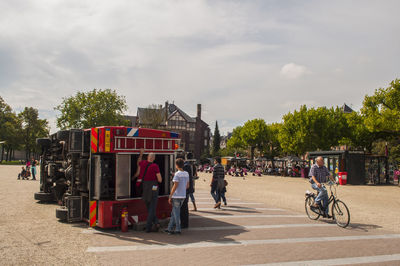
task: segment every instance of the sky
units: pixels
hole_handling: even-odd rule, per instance
[[[281,121],[283,115],[305,104],[309,107],[342,105],[346,103],[358,111],[365,95],[374,93],[375,89],[388,86],[392,80],[399,78],[400,62],[400,1],[304,1],[266,0],[260,1],[140,0],[131,1],[43,0],[38,1],[2,0],[0,4],[0,95],[17,113],[27,106],[38,108],[40,117],[49,120],[52,133],[57,130],[55,122],[58,114],[54,109],[66,97],[73,96],[76,92],[110,88],[125,96],[129,107],[127,115],[136,115],[137,107],[173,102],[190,115],[196,116],[196,104],[202,103],[202,118],[214,129],[216,119],[223,134],[250,119],[261,118],[269,123]]]

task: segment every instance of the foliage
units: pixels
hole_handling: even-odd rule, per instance
[[[25,150],[27,155],[27,160],[32,153],[37,153],[39,152],[38,148],[36,144],[36,139],[45,137],[49,135],[48,121],[45,119],[39,119],[38,110],[34,108],[30,107],[25,107],[24,110],[18,116],[22,123],[22,145]]]
[[[21,122],[18,118],[16,114],[12,111],[11,107],[6,103],[2,97],[0,97],[0,140],[4,143],[1,146],[1,155],[0,162],[2,162],[4,158],[4,153],[6,150],[8,155],[6,160],[9,160],[12,151],[20,148],[20,144],[22,136],[21,135]]]
[[[377,89],[374,94],[371,96],[366,95],[364,99],[363,105],[361,112],[365,118],[365,124],[370,131],[377,133],[380,138],[396,137],[400,136],[400,80],[396,79],[390,83],[390,87]]]
[[[89,128],[99,126],[110,126],[129,125],[129,121],[123,118],[123,114],[127,109],[126,101],[124,96],[119,96],[115,90],[106,89],[104,90],[99,90],[95,89],[88,92],[77,92],[75,96],[63,98],[63,102],[54,109],[60,111],[61,115],[57,119],[57,126],[62,129],[79,128]]]
[[[212,152],[213,156],[217,156],[219,155],[221,138],[218,126],[218,122],[216,121],[214,133],[213,139]]]
[[[162,124],[166,122],[165,116],[165,112],[163,109],[162,105],[159,105],[153,104],[151,105],[150,105],[146,108],[144,108],[139,119],[140,119],[140,124],[146,127],[156,129],[160,128]]]
[[[284,121],[279,133],[279,139],[282,148],[285,152],[300,155],[304,154],[308,151],[319,150],[329,150],[333,147],[337,146],[341,140],[349,135],[349,129],[347,125],[347,121],[342,111],[338,107],[329,109],[325,107],[313,108],[309,109],[304,105],[299,110],[286,114],[283,118]]]
[[[254,157],[254,153],[256,147],[259,151],[263,150],[268,141],[269,134],[268,132],[268,128],[264,120],[262,119],[254,119],[246,122],[243,127],[240,131],[240,136],[246,146],[250,148],[251,150],[251,159],[255,158]]]

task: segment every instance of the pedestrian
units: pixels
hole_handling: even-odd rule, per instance
[[[195,203],[193,194],[194,192],[194,182],[193,178],[194,167],[190,161],[188,161],[192,159],[192,154],[188,153],[186,157],[189,159],[185,161],[184,164],[183,170],[187,172],[189,175],[189,186],[187,190],[186,191],[186,197],[182,205],[180,213],[181,221],[181,228],[188,228],[189,226],[189,211],[188,207],[189,197],[190,197],[195,208],[197,210]],[[179,156],[178,158],[182,158],[183,160],[183,156]]]
[[[32,180],[36,180],[36,166],[38,162],[37,161],[34,157],[32,157],[30,163],[31,166]]]
[[[221,159],[220,157],[216,157],[214,161],[213,177],[210,185],[211,187],[211,194],[215,201],[214,209],[215,208],[220,208],[221,204],[221,196],[225,187],[225,181],[224,183],[225,173],[224,168],[221,164]]]
[[[172,209],[171,216],[167,230],[164,231],[169,234],[181,234],[181,230],[180,211],[182,205],[186,197],[186,191],[189,187],[189,174],[183,170],[184,165],[184,161],[181,157],[176,160],[176,168],[179,170],[175,174],[173,178],[173,187],[172,187],[168,202],[172,205]]]
[[[158,198],[159,187],[159,183],[162,183],[162,177],[160,173],[159,166],[154,162],[155,158],[155,154],[153,153],[148,154],[147,160],[142,160],[144,151],[145,150],[141,149],[140,154],[137,161],[137,169],[133,179],[138,179],[138,181],[142,182],[143,188],[142,199],[144,200],[147,210],[148,214],[146,224],[146,232],[149,233],[153,231],[158,231],[160,228],[160,224],[156,215],[156,211]]]

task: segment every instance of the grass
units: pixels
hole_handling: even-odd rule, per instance
[[[0,163],[0,165],[24,165],[24,163],[20,163],[22,162],[18,160],[14,161],[6,161],[2,160],[4,161]]]

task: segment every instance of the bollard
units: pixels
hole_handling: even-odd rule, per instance
[[[121,215],[121,232],[128,232],[128,210],[126,206],[124,207],[123,207]]]

